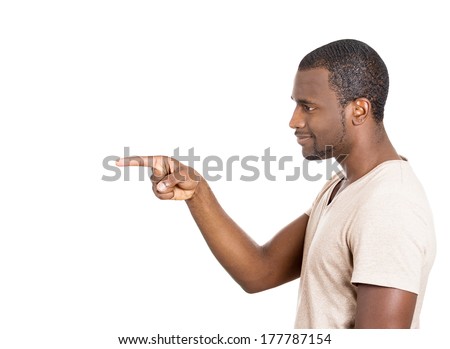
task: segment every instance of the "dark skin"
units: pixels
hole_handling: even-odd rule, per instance
[[[148,166],[153,168],[152,184],[155,195],[161,199],[185,200],[192,215],[212,252],[225,269],[241,286],[246,292],[253,293],[272,288],[293,280],[300,276],[304,239],[309,217],[303,214],[278,232],[271,240],[261,246],[249,237],[227,214],[221,207],[206,181],[193,169],[180,163],[175,159],[162,156],[120,158],[117,166]],[[370,100],[359,98],[351,102],[344,108],[339,105],[335,92],[328,86],[328,73],[326,69],[319,68],[306,71],[299,71],[296,76],[292,96],[296,104],[289,126],[294,129],[304,157],[309,159],[335,157],[340,163],[345,173],[345,177],[335,189],[332,195],[331,200],[348,186],[384,161],[401,159],[389,140],[382,124],[376,123],[373,117]],[[357,284],[357,307],[355,317],[355,328],[410,328],[415,307],[417,295],[403,290],[366,284]],[[333,145],[333,152],[328,151],[326,145]]]

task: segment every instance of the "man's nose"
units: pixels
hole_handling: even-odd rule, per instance
[[[299,128],[304,128],[305,126],[305,119],[303,115],[302,116],[301,108],[298,106],[297,106],[294,111],[291,119],[288,126],[294,129]]]

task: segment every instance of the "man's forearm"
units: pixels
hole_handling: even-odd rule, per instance
[[[248,236],[227,214],[220,205],[206,181],[202,180],[199,184],[194,196],[186,202],[194,219],[212,252],[221,264],[234,279],[240,284],[242,288],[248,292],[255,292],[260,290],[260,286],[263,282],[265,277],[264,273],[266,269],[264,266],[265,259],[263,248]]]
[[[276,234],[272,239],[261,247],[247,235],[226,213],[219,204],[206,181],[191,168],[181,163],[175,159],[164,156],[134,156],[120,159],[115,163],[119,166],[147,166],[153,168],[152,187],[155,196],[162,200],[185,200],[197,224],[212,252],[222,265],[239,284],[248,292],[253,293],[277,286],[297,278],[300,274],[305,232],[309,217],[305,213],[293,221]]]

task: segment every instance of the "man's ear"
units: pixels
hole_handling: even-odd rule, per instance
[[[367,120],[369,115],[371,112],[371,104],[369,100],[365,98],[359,98],[351,102],[352,114],[352,123],[356,126],[361,125]]]

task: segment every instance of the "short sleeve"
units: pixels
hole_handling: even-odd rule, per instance
[[[353,257],[353,272],[351,282],[355,284],[362,283],[401,289],[418,294],[421,286],[421,275],[425,261],[426,246],[427,226],[420,208],[393,195],[385,198],[376,205],[367,206],[362,205],[349,238],[349,244]]]

